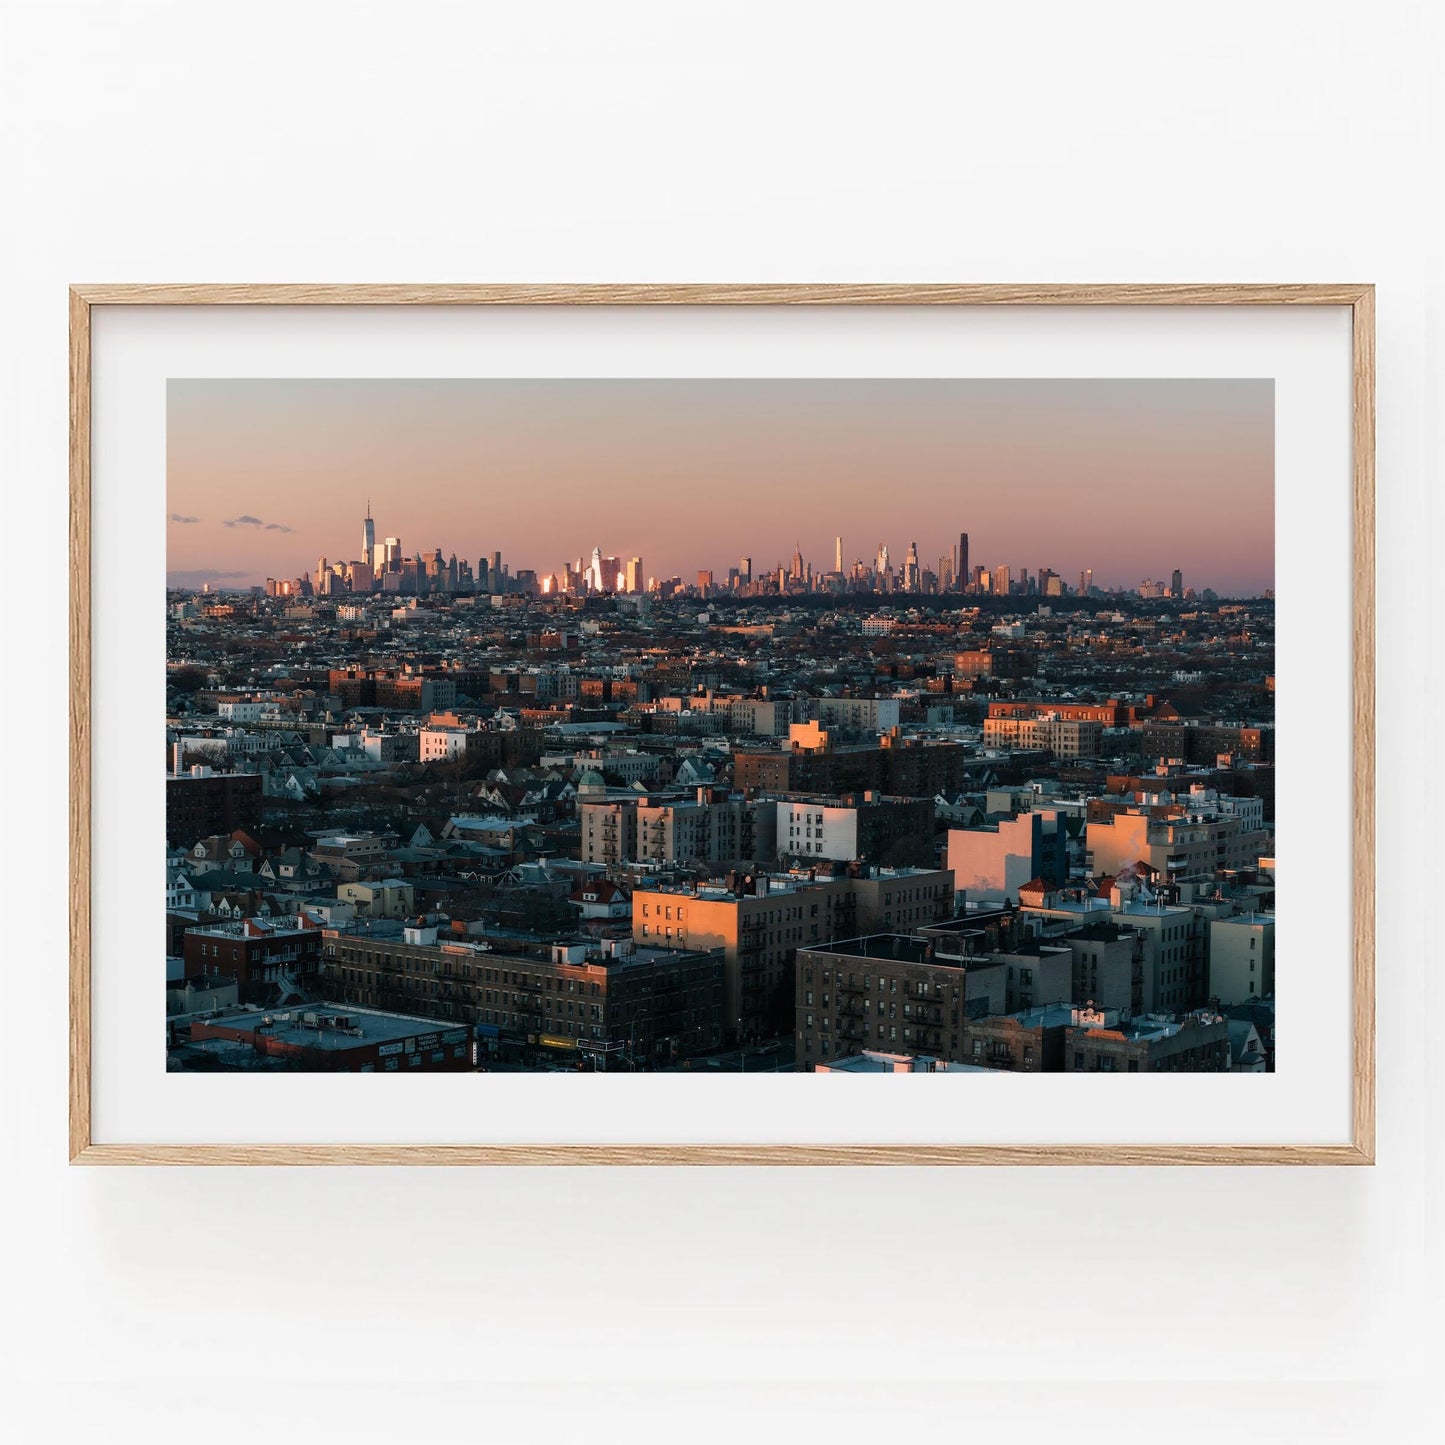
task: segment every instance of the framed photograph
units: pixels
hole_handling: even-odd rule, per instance
[[[71,290],[71,1159],[98,1163],[797,1164],[1371,1163],[1374,1149],[1373,294],[1371,286],[469,286],[81,285]]]

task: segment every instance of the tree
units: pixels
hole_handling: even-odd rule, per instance
[[[198,666],[186,665],[169,671],[167,678],[168,685],[175,693],[192,694],[201,690],[207,685],[207,672]]]

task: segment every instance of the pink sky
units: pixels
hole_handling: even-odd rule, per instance
[[[548,573],[600,546],[605,555],[642,556],[646,575],[692,577],[703,567],[722,575],[746,554],[758,572],[791,556],[796,542],[817,568],[832,568],[835,535],[842,534],[845,564],[873,557],[881,541],[900,562],[912,541],[929,567],[967,530],[972,564],[1054,569],[1072,584],[1085,566],[1104,587],[1183,571],[1186,585],[1253,594],[1273,585],[1273,382],[1266,380],[748,380],[171,380],[168,395],[168,576],[175,585],[242,585],[314,571],[318,558],[358,559],[368,497],[379,539],[399,535],[404,550],[476,558],[500,550],[509,566]]]

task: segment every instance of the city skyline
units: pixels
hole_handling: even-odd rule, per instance
[[[378,536],[368,500],[358,558],[318,556],[313,569],[294,578],[267,576],[264,580],[267,595],[295,595],[300,586],[315,594],[527,592],[540,596],[693,592],[758,597],[752,583],[774,592],[860,592],[878,595],[1064,596],[1137,594],[1142,597],[1182,598],[1221,595],[1206,579],[1186,579],[1181,568],[1160,569],[1160,575],[1121,584],[1100,582],[1091,566],[1067,577],[1045,564],[1034,566],[979,561],[966,531],[932,564],[913,541],[901,557],[881,542],[872,556],[845,561],[841,537],[835,536],[832,571],[815,566],[796,543],[792,556],[763,566],[752,554],[736,559],[729,567],[700,569],[693,577],[649,574],[644,557],[606,552],[598,545],[545,572],[516,565],[499,551],[480,555],[474,569],[469,557],[441,545],[409,549],[398,536]],[[260,587],[236,582],[177,582],[172,572],[168,584],[184,591],[251,591]]]
[[[1100,588],[1129,587],[1180,568],[1189,585],[1255,596],[1273,587],[1273,385],[1265,381],[197,381],[171,381],[168,412],[169,583],[179,586],[243,587],[314,571],[320,555],[340,562],[361,556],[363,511],[375,518],[377,539],[400,537],[402,555],[493,555],[546,577],[593,550],[643,558],[648,577],[717,575],[751,555],[756,576],[800,553],[817,573],[834,569],[840,536],[844,566],[873,565],[881,542],[899,565],[915,541],[921,566],[932,570],[965,530],[973,536],[971,563],[1057,571],[1070,585],[1087,568]],[[543,506],[493,508],[493,498],[543,497]]]

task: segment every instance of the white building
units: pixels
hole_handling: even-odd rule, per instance
[[[190,878],[179,868],[169,867],[167,871],[166,892],[166,911],[194,911],[199,905],[197,892]]]
[[[777,848],[780,855],[797,855],[849,862],[861,856],[858,841],[858,809],[851,806],[830,806],[817,802],[778,801],[776,805],[776,826]]]
[[[266,704],[260,701],[229,701],[218,704],[218,714],[220,718],[230,721],[240,723],[256,722],[260,719]]]
[[[819,704],[819,719],[824,725],[854,731],[872,731],[883,732],[900,724],[900,701],[895,698],[876,698],[823,698]]]
[[[452,727],[425,727],[418,733],[419,758],[421,762],[452,761],[465,755],[470,737],[474,736],[477,730]]]

